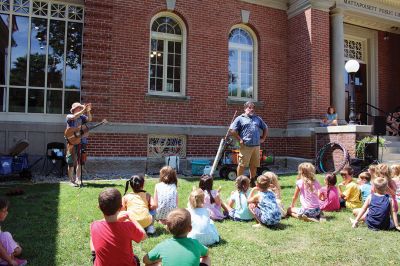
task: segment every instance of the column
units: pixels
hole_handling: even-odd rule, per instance
[[[345,98],[344,69],[344,32],[343,17],[343,13],[342,9],[336,8],[331,11],[331,45],[332,49],[331,62],[331,79],[332,85],[331,89],[332,101],[333,106],[335,107],[338,115],[338,120],[339,124],[346,124],[345,117]]]

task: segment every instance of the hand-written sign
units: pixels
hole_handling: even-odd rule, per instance
[[[395,19],[400,21],[400,10],[395,10],[389,9],[385,7],[382,7],[370,4],[364,3],[360,1],[350,0],[343,0],[344,4],[348,6],[372,13],[379,15],[383,15],[387,17],[395,18]]]

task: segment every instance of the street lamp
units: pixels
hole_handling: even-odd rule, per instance
[[[348,61],[347,61],[345,65],[345,69],[347,73],[348,73],[350,78],[349,82],[350,86],[350,104],[349,109],[350,107],[349,120],[349,124],[353,125],[357,124],[356,120],[355,105],[355,93],[354,78],[355,74],[359,69],[360,66],[357,60],[352,59]]]

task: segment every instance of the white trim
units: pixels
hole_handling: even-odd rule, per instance
[[[257,5],[274,8],[274,9],[278,9],[286,11],[287,9],[287,0],[240,0],[241,2],[245,2]]]
[[[228,96],[229,99],[251,99],[257,101],[258,99],[258,41],[257,37],[255,33],[249,26],[242,24],[237,24],[232,27],[229,32],[230,33],[235,29],[239,28],[244,30],[249,33],[253,41],[253,46],[251,49],[249,45],[245,45],[231,44],[229,42],[229,37],[228,40],[228,52],[230,48],[235,48],[244,51],[253,51],[253,98],[249,98],[234,96]],[[240,73],[239,69],[237,73]],[[229,57],[228,60],[229,62]]]
[[[150,31],[149,48],[148,52],[150,55],[151,49],[151,39],[160,39],[164,41],[164,45],[163,80],[163,90],[162,92],[150,90],[150,73],[151,59],[149,56],[148,63],[148,73],[147,71],[148,79],[148,93],[152,94],[163,95],[169,95],[176,96],[174,95],[185,96],[186,94],[186,74],[187,40],[187,33],[186,26],[183,20],[177,15],[171,12],[165,12],[165,11],[157,14],[151,19],[150,24]],[[166,52],[168,48],[168,40],[175,41],[181,41],[181,63],[180,92],[169,92],[165,91],[167,79],[167,64],[168,56]],[[181,36],[171,34],[155,32],[152,31],[152,26],[155,20],[162,16],[170,17],[177,21],[180,27],[181,31]]]
[[[367,101],[371,104],[379,108],[378,91],[379,85],[378,81],[379,77],[378,66],[378,33],[374,30],[364,28],[348,24],[344,24],[344,38],[349,39],[362,40],[366,44],[365,51],[365,62],[367,65]],[[373,110],[368,110],[368,114],[369,113],[373,115],[379,115]]]

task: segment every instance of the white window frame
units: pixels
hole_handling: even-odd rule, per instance
[[[241,78],[240,69],[241,63],[241,59],[240,55],[241,51],[252,51],[253,53],[253,97],[251,98],[236,96],[229,96],[229,89],[228,92],[228,98],[237,101],[258,100],[258,44],[257,37],[253,30],[248,26],[243,24],[239,24],[234,26],[230,29],[229,34],[235,29],[241,29],[247,32],[250,36],[252,38],[253,44],[252,48],[249,47],[249,45],[243,45],[234,43],[230,43],[229,36],[228,37],[228,52],[233,48],[239,52],[238,63],[238,74],[239,72],[238,82],[240,85]],[[229,63],[229,56],[228,61]],[[229,86],[229,81],[228,84]]]
[[[45,121],[58,122],[65,120],[64,108],[63,107],[61,114],[46,113],[47,106],[47,91],[52,90],[65,92],[66,91],[73,91],[75,90],[65,88],[65,83],[66,75],[63,76],[63,88],[47,88],[48,50],[48,43],[46,46],[45,76],[44,80],[45,84],[44,87],[29,86],[29,68],[30,60],[27,61],[26,85],[10,85],[11,57],[11,51],[10,49],[7,64],[6,82],[5,86],[0,85],[1,90],[4,86],[6,89],[5,106],[6,108],[4,112],[0,112],[0,120],[5,121],[39,122]],[[26,17],[28,18],[28,31],[27,42],[28,40],[27,52],[28,58],[31,51],[31,24],[32,18],[42,18],[47,20],[47,31],[49,30],[50,20],[56,20],[67,21],[64,35],[65,49],[67,44],[67,23],[72,22],[82,23],[82,29],[84,32],[84,22],[85,10],[84,5],[80,3],[82,1],[72,1],[64,0],[66,1],[50,0],[37,0],[35,1],[47,3],[50,10],[51,4],[60,4],[65,5],[66,11],[66,17],[60,18],[51,16],[51,11],[49,10],[46,16],[33,14],[33,0],[29,0],[29,13],[19,13],[14,10],[14,2],[10,0],[10,7],[9,11],[0,11],[1,14],[4,14],[9,16],[14,15]],[[25,89],[25,112],[9,112],[9,93],[10,87],[15,88],[20,88]],[[28,97],[29,89],[36,89],[44,91],[44,113],[28,113]],[[68,11],[70,7],[73,8],[82,8],[82,19],[72,19],[68,17]],[[81,87],[82,89],[82,77],[83,67],[80,74]],[[66,69],[66,60],[64,60],[63,71]],[[63,92],[62,101],[62,106],[64,107],[64,93]],[[9,40],[11,40],[11,30],[9,33]],[[49,40],[49,32],[47,32],[47,40]],[[82,45],[84,41],[83,34],[82,35]],[[83,60],[80,65],[83,66]],[[82,95],[80,89],[80,97]]]
[[[150,31],[149,50],[148,54],[150,55],[151,51],[151,39],[164,40],[163,63],[163,91],[154,91],[150,90],[150,73],[151,59],[149,55],[148,76],[148,93],[155,95],[181,96],[186,95],[186,61],[187,39],[187,33],[185,25],[183,21],[180,17],[173,13],[169,12],[161,12],[152,18],[150,25]],[[168,41],[181,41],[181,60],[180,83],[180,92],[170,92],[166,91],[168,63]],[[170,17],[176,21],[179,25],[182,33],[180,36],[172,34],[163,33],[151,31],[154,21],[161,17]]]

